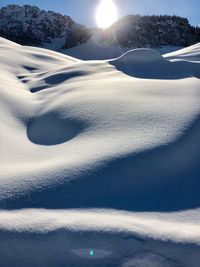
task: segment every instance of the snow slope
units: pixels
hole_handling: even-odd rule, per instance
[[[130,50],[131,49],[127,47],[123,47],[119,44],[120,45],[107,44],[102,42],[101,39],[101,35],[97,33],[98,34],[93,34],[93,36],[85,43],[69,49],[58,49],[57,43],[58,44],[59,43],[57,40],[51,44],[47,45],[48,44],[45,44],[45,48],[52,49],[54,50],[55,48],[62,53],[83,60],[102,60],[115,58],[120,56],[124,53]],[[181,47],[165,45],[159,48],[155,48],[159,53],[164,54],[178,50]],[[64,42],[63,45],[64,47]]]
[[[192,61],[200,61],[199,48],[199,44],[200,46],[199,42],[198,44],[196,44],[192,46],[184,48],[178,51],[166,54],[165,57],[169,59],[174,59],[172,58],[177,59],[184,59]]]
[[[120,45],[104,44],[100,41],[100,36],[97,34],[93,34],[93,36],[85,43],[72,48],[66,49],[60,49],[59,51],[64,54],[83,60],[102,60],[115,58],[128,51],[129,49],[125,47],[121,47]]]
[[[200,116],[200,65],[197,59],[200,55],[200,44],[195,45],[195,60],[190,58],[194,53],[194,47],[162,57],[158,52],[148,49],[138,49],[130,51],[118,58],[101,61],[84,61],[40,48],[24,47],[0,38],[0,49],[1,80],[0,89],[0,121],[1,125],[0,138],[1,149],[0,160],[0,265],[8,267],[23,266],[122,266],[129,267],[159,266],[163,267],[184,266],[198,267],[200,260],[200,219],[199,215],[200,199],[200,160],[199,156]],[[92,248],[94,255],[89,256]]]

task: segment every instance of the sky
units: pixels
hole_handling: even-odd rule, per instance
[[[149,15],[158,14],[177,15],[188,18],[190,23],[195,26],[200,24],[200,0],[112,0],[115,1],[118,8],[119,17],[123,17],[124,15],[131,14]],[[26,4],[38,6],[40,8],[46,10],[50,10],[71,16],[76,22],[84,24],[90,27],[96,26],[95,16],[95,12],[98,5],[101,0],[26,0],[0,0],[0,7],[5,6],[9,4],[17,4],[22,5]]]

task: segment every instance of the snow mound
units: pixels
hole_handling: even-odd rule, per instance
[[[126,62],[132,64],[130,63],[136,62],[141,63],[166,62],[160,53],[154,50],[150,49],[134,49],[127,52],[121,56],[116,60],[119,62]]]
[[[198,60],[162,57],[157,52],[147,49],[139,49],[131,51],[114,60],[94,61],[84,61],[40,48],[24,47],[0,38],[0,70],[1,74],[0,95],[0,142],[1,146],[0,165],[0,265],[9,267],[23,266],[45,266],[49,267],[62,266],[111,266],[142,266],[146,265],[167,267],[172,266],[197,267],[200,261],[199,246],[199,215],[200,161],[199,157],[200,145],[199,139],[200,133],[200,65]],[[89,250],[94,250],[94,259],[88,256]],[[198,55],[199,44],[195,50]]]
[[[110,63],[114,65],[117,69],[125,73],[125,74],[140,78],[153,79],[179,79],[188,77],[192,76],[200,78],[200,73],[199,64],[191,66],[190,62],[170,62],[165,58],[158,52],[154,50],[148,49],[134,49],[124,54],[120,57],[114,60],[111,60]]]

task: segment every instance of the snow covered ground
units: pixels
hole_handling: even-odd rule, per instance
[[[120,45],[104,44],[100,39],[99,34],[94,34],[87,42],[72,48],[68,49],[58,49],[60,52],[70,56],[75,57],[82,60],[102,60],[115,58],[120,56],[124,53],[130,50],[130,48],[126,47],[121,47]],[[182,47],[172,46],[166,46],[168,45],[157,48],[155,48],[155,50],[162,54],[167,54],[165,53],[173,52],[180,49]],[[49,45],[45,44],[45,48],[56,50],[54,49],[57,48],[57,41],[50,43]],[[64,42],[63,45],[64,47]]]
[[[200,141],[200,44],[163,56],[154,50],[146,49],[138,49],[130,51],[118,58],[100,61],[84,61],[40,48],[24,47],[0,38],[0,69],[1,73],[0,96],[0,146],[0,266],[7,267],[47,266],[54,267],[104,266],[141,267],[200,267],[200,262]]]
[[[55,51],[57,51],[66,55],[74,57],[83,60],[103,60],[112,59],[120,56],[124,53],[130,50],[130,49],[131,48],[119,46],[121,45],[106,44],[101,41],[101,35],[98,33],[96,33],[86,42],[82,44],[76,46],[72,48],[66,49],[63,48],[65,44],[65,37],[54,39],[49,43],[43,43],[42,47],[48,49]],[[161,54],[164,54],[176,51],[180,49],[181,49],[181,47],[165,45],[160,47],[154,48],[157,51]]]

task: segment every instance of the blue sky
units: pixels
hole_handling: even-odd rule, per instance
[[[173,15],[173,14],[185,17],[187,17],[192,25],[200,25],[200,0],[114,0],[118,7],[119,12],[119,16],[121,17],[127,14],[142,14],[140,15],[149,14],[166,14]],[[26,4],[35,5],[43,9],[48,10],[52,10],[64,14],[69,15],[76,21],[84,24],[90,26],[96,26],[95,19],[95,10],[100,0],[26,0],[0,0],[0,7],[4,6],[8,4],[19,4],[21,5]]]

